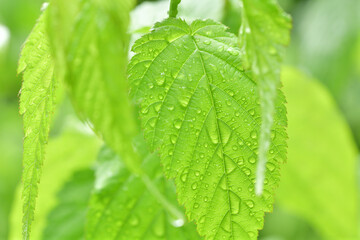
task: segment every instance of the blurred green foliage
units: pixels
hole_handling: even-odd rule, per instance
[[[291,125],[291,115],[289,119],[289,133],[290,137],[288,167],[304,173],[304,177],[317,179],[329,177],[321,173],[321,163],[326,164],[326,156],[340,156],[332,160],[332,168],[341,167],[345,160],[350,164],[340,177],[325,181],[325,186],[338,186],[330,191],[342,190],[344,176],[348,176],[353,182],[359,159],[356,163],[349,159],[359,152],[360,136],[360,1],[356,0],[341,1],[337,0],[279,0],[280,4],[293,16],[293,27],[291,44],[287,53],[287,63],[298,68],[311,77],[310,82],[322,82],[321,93],[336,101],[332,104],[332,113],[322,113],[321,119],[317,119],[319,125],[334,121],[345,116],[346,122],[341,120],[342,129],[332,135],[323,136],[324,141],[321,149],[322,159],[318,157],[315,145],[323,140],[317,134],[310,138],[297,128],[302,122]],[[18,110],[18,94],[22,80],[16,74],[17,63],[21,46],[38,18],[43,0],[0,0],[0,24],[8,28],[10,35],[9,41],[0,49],[0,240],[13,239],[18,240],[21,233],[20,224],[21,208],[19,190],[16,190],[20,181],[22,149],[22,125]],[[45,227],[47,219],[54,224],[62,216],[56,216],[52,209],[65,207],[55,197],[65,183],[70,181],[74,171],[91,166],[97,153],[99,143],[76,117],[71,108],[67,98],[59,98],[60,108],[57,112],[53,126],[42,180],[40,185],[37,214],[34,224],[34,239],[39,239],[45,228],[45,237],[51,235],[51,225]],[[312,217],[309,213],[316,213],[316,204],[323,204],[324,199],[332,199],[325,190],[316,199],[304,198],[302,205],[289,201],[297,194],[305,195],[300,189],[307,182],[311,185],[311,179],[301,182],[298,192],[296,187],[291,187],[292,192],[286,190],[291,183],[285,166],[284,183],[279,191],[277,204],[273,213],[266,216],[264,229],[260,234],[260,239],[272,240],[329,239],[329,234],[323,229],[330,228],[335,232],[338,228],[332,226],[331,218]],[[202,13],[208,11],[229,26],[231,31],[236,33],[240,25],[240,14],[232,6],[232,0],[224,0],[222,12],[216,11],[208,4],[208,9],[202,9]],[[346,142],[352,150],[351,157],[342,157],[338,146],[325,140],[339,141],[337,137],[344,134],[348,134]],[[291,143],[297,139],[308,139],[306,151],[306,155],[302,155],[291,148]],[[164,8],[158,11],[138,13],[145,19],[160,20],[168,10]],[[351,200],[359,203],[357,196],[359,187],[354,185],[350,191],[348,183],[343,189]],[[309,111],[318,111],[311,104],[311,100],[319,101],[317,93],[310,94],[302,91],[301,96],[309,102]],[[59,196],[61,202],[73,200],[71,190],[64,187]],[[86,179],[92,177],[90,172],[79,172],[72,177],[85,180],[82,190],[87,193]],[[342,207],[330,202],[326,209],[331,209],[334,215]],[[300,81],[300,73],[293,73],[291,81]],[[291,138],[291,132],[297,132],[297,137]],[[313,164],[304,160],[311,160],[309,156],[313,157]],[[311,167],[315,172],[303,171]],[[312,119],[303,119],[303,125]],[[350,146],[352,142],[356,143],[358,147]],[[346,133],[348,128],[347,124],[351,130],[350,134]],[[10,221],[12,231],[9,239]],[[292,98],[288,96],[290,108]],[[66,239],[79,239],[76,237],[69,237]],[[85,197],[78,202],[86,201]],[[196,17],[201,13],[193,13]],[[287,82],[284,78],[285,90]],[[138,5],[145,1],[139,0]],[[304,103],[299,100],[299,106]],[[329,126],[334,131],[335,126]],[[300,163],[303,159],[305,164]]]

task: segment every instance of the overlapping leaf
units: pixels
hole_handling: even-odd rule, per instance
[[[128,171],[115,154],[105,147],[100,154],[96,172],[95,191],[91,198],[87,226],[87,239],[142,239],[146,240],[153,239],[179,239],[177,240],[186,239],[193,240],[200,239],[193,224],[188,223],[184,225],[182,221],[174,218],[169,214],[157,200],[152,193],[147,190],[141,178],[133,175]],[[143,167],[150,178],[173,205],[177,206],[175,191],[173,184],[165,179],[160,167],[160,161],[156,154],[149,154],[146,150],[146,146],[142,139],[137,141],[138,149],[143,150],[142,158],[144,158]]]
[[[69,9],[73,9],[71,19],[78,19],[70,25],[66,18],[66,12],[61,14],[54,11],[52,12],[61,18],[52,18],[52,22],[58,27],[65,30],[67,38],[56,32],[58,28],[54,28],[51,35],[55,44],[63,39],[70,41],[64,46],[60,46],[66,57],[66,63],[59,62],[59,66],[67,66],[64,75],[69,87],[74,104],[81,117],[91,122],[96,132],[114,149],[123,156],[124,160],[133,171],[138,171],[139,160],[132,148],[131,141],[137,133],[136,120],[128,96],[128,85],[126,79],[126,72],[129,38],[127,31],[129,20],[129,13],[135,1],[131,0],[107,0],[101,1],[93,0],[79,2],[68,1],[75,7],[62,8],[62,5],[58,5],[58,11]],[[64,58],[54,45],[59,60],[63,62]]]
[[[242,20],[239,37],[240,39],[240,45],[244,53],[244,58],[246,67],[250,67],[253,73],[253,77],[257,82],[259,87],[261,111],[262,111],[261,117],[262,121],[259,142],[259,158],[256,188],[257,193],[261,194],[262,190],[262,186],[264,179],[265,164],[268,156],[271,139],[271,131],[274,121],[276,95],[280,86],[280,65],[285,47],[290,41],[291,18],[281,9],[276,0],[238,0],[240,5]]]
[[[53,112],[55,94],[56,82],[53,76],[54,66],[51,54],[48,37],[47,37],[45,20],[46,16],[46,11],[40,18],[26,42],[22,50],[18,69],[18,73],[23,73],[23,82],[21,90],[20,103],[20,113],[22,114],[25,134],[24,141],[23,166],[23,174],[22,178],[23,184],[23,191],[22,195],[23,201],[23,235],[24,239],[29,239],[30,229],[34,216],[34,212],[38,190],[38,184],[40,180],[42,164],[44,159],[45,149],[49,134],[51,117]]]
[[[324,87],[297,70],[292,68],[285,68],[282,75],[284,80],[284,90],[288,101],[289,131],[289,162],[283,170],[282,183],[277,194],[278,203],[312,223],[326,239],[359,239],[358,216],[359,209],[357,177],[357,160],[358,152],[348,126],[334,103],[333,99]],[[307,98],[303,99],[305,93]]]
[[[272,140],[264,194],[260,197],[255,196],[254,187],[258,142],[260,127],[260,112],[258,86],[242,69],[242,59],[236,36],[227,32],[224,26],[210,20],[204,21],[195,21],[190,25],[179,19],[169,19],[157,24],[151,33],[144,36],[135,43],[133,50],[136,54],[132,59],[129,68],[129,76],[132,96],[141,103],[141,117],[146,139],[152,150],[159,149],[167,177],[175,178],[179,202],[185,205],[188,217],[197,222],[199,233],[209,239],[256,239],[258,229],[262,228],[264,212],[272,211],[273,191],[279,181],[279,165],[285,158],[285,130],[286,120],[282,94],[277,98],[275,121],[272,133]]]
[[[58,204],[50,213],[47,219],[47,225],[44,231],[42,239],[50,240],[54,239],[55,240],[83,239],[86,216],[89,198],[94,182],[94,172],[91,170],[82,170],[74,173],[70,181],[66,183],[58,194]]]

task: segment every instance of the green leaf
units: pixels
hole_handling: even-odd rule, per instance
[[[72,175],[77,170],[89,167],[95,160],[101,144],[96,136],[82,133],[81,132],[68,129],[58,137],[49,139],[49,143],[46,151],[47,153],[47,161],[43,168],[42,180],[39,186],[39,195],[37,201],[37,206],[31,234],[31,239],[41,239],[41,236],[46,225],[46,218],[48,214],[57,204],[56,195],[61,189],[63,185]],[[21,220],[21,212],[20,191],[17,191],[13,205],[11,215],[11,229],[9,239],[21,239],[21,227],[19,223]],[[81,124],[80,122],[76,122],[77,124]]]
[[[257,194],[261,194],[264,181],[265,165],[267,161],[271,139],[271,129],[274,123],[274,117],[276,104],[275,103],[278,90],[280,86],[280,65],[282,60],[282,56],[286,46],[290,40],[291,18],[281,9],[276,0],[238,0],[239,6],[241,10],[242,20],[239,37],[240,39],[240,45],[244,53],[245,65],[253,70],[253,77],[257,82],[259,87],[261,111],[261,129],[259,139],[259,159],[257,169],[256,190]]]
[[[264,194],[259,197],[255,196],[254,188],[255,172],[260,124],[260,110],[257,84],[242,69],[242,62],[236,36],[225,31],[226,27],[211,20],[202,21],[198,20],[189,25],[180,19],[169,19],[157,24],[151,33],[144,36],[135,43],[133,50],[136,54],[129,65],[129,78],[131,86],[131,94],[136,100],[141,101],[141,115],[145,138],[153,151],[158,148],[167,177],[175,178],[179,202],[185,205],[187,215],[192,220],[196,220],[200,235],[206,235],[206,239],[256,239],[258,229],[262,228],[264,212],[272,211],[273,192],[279,181],[279,168],[285,157],[285,129],[286,121],[283,96],[279,94],[272,137],[271,154],[269,160]]]
[[[70,181],[66,183],[58,194],[58,204],[50,213],[47,219],[47,225],[44,231],[42,239],[51,240],[60,240],[83,239],[84,233],[84,229],[89,198],[94,182],[94,172],[91,170],[82,170],[74,173]]]
[[[288,163],[285,167],[282,176],[281,186],[277,192],[278,201],[283,206],[312,223],[325,239],[358,239],[358,215],[359,209],[357,177],[358,167],[357,159],[358,153],[351,132],[330,94],[315,79],[310,79],[302,73],[292,68],[286,68],[281,76],[284,80],[284,89],[288,101],[289,133]]]
[[[189,239],[193,240],[200,239],[193,224],[188,223],[184,225],[182,220],[172,218],[164,208],[147,188],[142,179],[131,174],[125,167],[117,156],[109,148],[104,148],[100,153],[96,169],[96,177],[94,193],[91,198],[89,210],[87,226],[87,239],[180,239]],[[177,205],[175,190],[172,182],[166,180],[161,170],[159,158],[154,154],[143,151],[142,156],[144,160],[142,165],[151,180],[173,205]],[[142,139],[136,141],[137,149],[141,150],[146,150],[146,145]]]
[[[57,83],[53,76],[54,66],[45,24],[46,12],[44,12],[38,21],[24,45],[19,62],[18,73],[23,73],[23,81],[20,98],[20,113],[23,117],[23,122],[25,135],[24,140],[23,167],[23,172],[22,176],[23,188],[22,196],[23,200],[23,239],[29,239],[32,222],[34,218],[34,213],[38,191],[38,184],[40,180],[42,166],[45,153],[45,147],[48,140],[51,118],[53,113],[55,102],[55,90]]]
[[[107,144],[123,156],[125,162],[132,171],[139,172],[140,162],[131,145],[132,140],[138,133],[134,112],[128,96],[128,87],[126,76],[127,57],[129,41],[127,30],[129,22],[129,13],[134,4],[133,0],[91,0],[80,3],[69,1],[74,7],[67,7],[74,10],[76,17],[70,14],[72,19],[77,19],[76,23],[69,24],[65,17],[55,18],[52,22],[67,32],[69,42],[61,50],[65,51],[65,55],[67,60],[66,64],[58,64],[62,66],[67,65],[65,76],[75,108],[83,120],[91,122],[96,132],[103,137]],[[51,37],[63,39],[61,33],[52,32]],[[65,10],[58,4],[58,11]],[[63,59],[59,52],[57,60]],[[67,16],[63,11],[60,16]],[[54,44],[60,40],[53,39]],[[67,29],[74,26],[72,30]],[[58,27],[52,30],[57,31]],[[57,46],[54,46],[56,52]]]

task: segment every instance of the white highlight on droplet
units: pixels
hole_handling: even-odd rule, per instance
[[[171,222],[171,223],[174,227],[178,228],[183,226],[185,222],[184,221],[183,219],[178,219]]]
[[[4,25],[0,24],[0,49],[6,46],[10,38],[10,32],[8,28]]]
[[[46,10],[49,4],[49,2],[44,2],[41,7],[41,11],[42,11]]]

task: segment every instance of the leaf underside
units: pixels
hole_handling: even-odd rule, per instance
[[[158,149],[166,175],[171,178],[175,178],[179,202],[185,206],[187,215],[190,220],[196,220],[199,235],[205,235],[207,239],[256,239],[258,229],[262,228],[264,212],[272,211],[273,192],[279,181],[279,166],[285,159],[286,120],[283,95],[279,92],[276,104],[275,123],[272,130],[272,141],[266,176],[265,191],[261,197],[256,197],[254,191],[255,172],[257,157],[258,139],[260,128],[260,112],[258,86],[243,70],[242,59],[236,36],[225,31],[226,27],[211,20],[202,21],[196,20],[190,26],[182,20],[171,18],[155,25],[154,30],[137,41],[132,48],[136,54],[131,61],[128,70],[132,97],[141,103],[140,114],[146,140],[152,150]]]
[[[181,227],[182,223],[177,221],[171,217],[146,188],[144,184],[140,178],[133,175],[128,171],[117,156],[109,148],[104,148],[100,153],[96,169],[95,191],[92,195],[87,220],[87,239],[141,239],[148,240],[152,239],[157,240],[164,239],[200,239],[195,227],[192,223],[188,223]],[[175,205],[177,205],[174,185],[165,179],[160,167],[160,161],[156,154],[150,154],[146,151],[142,153],[143,163],[143,167],[150,178],[164,195]],[[142,149],[147,149],[143,140],[139,140],[135,143]]]
[[[67,29],[69,44],[61,51],[66,51],[67,67],[64,80],[68,83],[71,96],[76,109],[82,119],[91,123],[94,129],[104,140],[111,147],[122,156],[128,167],[135,172],[139,170],[138,166],[140,162],[131,145],[131,140],[136,136],[138,131],[134,114],[128,95],[128,86],[126,78],[126,72],[129,38],[127,31],[129,20],[129,13],[134,4],[134,0],[109,1],[111,0],[101,1],[93,0],[89,1],[83,1],[76,7],[78,3],[70,1],[70,5],[75,5],[71,9],[79,9],[72,18],[77,20],[72,29]],[[61,29],[70,28],[64,16],[63,21],[56,19],[52,21]],[[63,35],[52,32],[55,43],[61,41]],[[56,52],[60,55],[59,50],[54,46]],[[65,66],[60,61],[59,66]],[[61,11],[61,5],[58,10]]]
[[[34,213],[38,191],[38,184],[40,180],[42,166],[44,159],[45,149],[48,139],[52,114],[53,114],[56,82],[53,76],[54,67],[45,25],[46,11],[40,18],[26,41],[21,53],[19,64],[18,73],[23,73],[23,81],[20,98],[20,113],[23,117],[23,122],[25,135],[24,139],[23,166],[22,180],[23,184],[22,199],[23,197],[23,239],[29,239],[31,225],[34,218]]]
[[[244,59],[246,67],[251,69],[253,73],[252,77],[258,84],[259,88],[260,102],[262,114],[261,128],[259,140],[259,160],[257,172],[257,176],[256,193],[261,194],[266,161],[267,161],[271,139],[271,129],[274,123],[274,118],[276,101],[278,90],[281,85],[280,80],[280,66],[285,48],[289,43],[290,39],[291,19],[280,7],[275,0],[236,0],[240,5],[240,10],[242,17],[242,22],[239,36],[241,49],[244,53]]]

